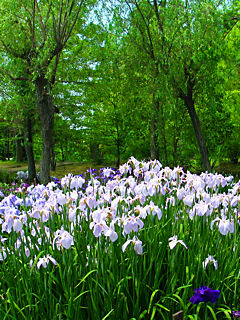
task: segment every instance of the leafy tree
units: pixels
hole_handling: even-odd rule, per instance
[[[227,59],[223,60],[219,67],[222,73],[228,74],[222,86],[224,92],[223,97],[223,105],[226,111],[229,115],[229,119],[232,125],[232,131],[230,131],[228,135],[227,146],[227,155],[232,161],[237,162],[240,155],[240,94],[240,49],[240,23],[238,22],[231,31],[227,35],[226,39],[228,51],[228,55]]]
[[[33,83],[36,91],[38,113],[40,118],[42,131],[42,156],[40,177],[41,183],[47,183],[50,179],[50,162],[53,145],[53,133],[55,106],[54,106],[52,89],[56,79],[57,68],[61,57],[68,42],[73,36],[78,34],[84,22],[92,1],[70,1],[66,0],[44,1],[30,0],[10,2],[6,0],[2,0],[0,6],[1,44],[2,54],[5,61],[5,72],[11,74],[12,78],[17,79],[19,74],[24,75],[23,79]]]
[[[24,159],[19,159],[19,153],[23,155],[25,146],[25,151],[27,159],[28,165],[28,178],[31,182],[36,179],[36,171],[34,155],[33,150],[33,128],[35,121],[35,110],[36,102],[31,83],[25,80],[15,79],[11,78],[7,75],[4,80],[6,87],[8,86],[7,95],[2,95],[1,107],[1,111],[0,113],[4,119],[8,122],[10,127],[14,129],[15,133],[16,149],[16,161],[21,161]]]
[[[225,52],[224,38],[227,32],[232,29],[235,23],[236,11],[234,7],[234,1],[219,4],[217,1],[159,1],[155,0],[151,1],[139,0],[127,1],[123,2],[128,6],[128,14],[124,11],[123,20],[128,19],[127,27],[128,31],[127,36],[133,48],[138,51],[137,59],[141,60],[143,66],[145,65],[152,80],[153,103],[152,124],[152,135],[155,147],[153,154],[157,157],[159,131],[163,138],[164,150],[167,144],[165,135],[166,125],[166,110],[168,97],[182,100],[184,104],[192,123],[204,166],[207,171],[211,170],[207,147],[204,135],[205,123],[200,123],[197,107],[201,92],[210,95],[214,94],[214,84],[208,74],[213,74]],[[161,123],[162,130],[157,130]]]

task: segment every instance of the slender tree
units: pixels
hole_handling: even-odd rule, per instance
[[[13,128],[16,133],[16,161],[23,161],[23,159],[19,157],[25,153],[27,158],[28,166],[28,177],[29,181],[34,181],[36,178],[36,170],[33,149],[33,128],[35,120],[35,112],[36,102],[33,90],[31,83],[25,80],[19,80],[11,79],[7,74],[6,77],[3,79],[7,93],[7,95],[1,95],[2,99],[0,109],[0,115],[9,123],[9,127]]]

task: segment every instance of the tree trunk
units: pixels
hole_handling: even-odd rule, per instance
[[[55,155],[54,153],[51,158],[51,169],[52,171],[56,171],[56,164],[57,166]]]
[[[54,117],[54,113],[55,109],[52,100],[52,95],[50,91],[50,87],[48,81],[44,76],[45,75],[41,75],[36,78],[35,83],[36,90],[37,94],[37,103],[39,116],[41,121],[42,137],[42,154],[40,174],[40,182],[43,184],[47,184],[50,180],[50,172],[51,154],[53,143],[53,135]]]
[[[28,115],[25,121],[24,132],[24,144],[27,157],[28,167],[28,179],[31,183],[32,182],[35,180],[36,180],[36,171],[34,155],[33,150],[32,128],[32,124],[31,115],[30,116]]]
[[[154,117],[152,118],[151,127],[151,151],[150,149],[151,154],[151,158],[152,160],[157,159],[158,161],[159,157],[159,148],[158,139],[158,135],[157,131],[158,123],[157,119]]]
[[[175,137],[177,136],[174,134],[173,141],[173,160],[174,168],[177,164],[177,155],[178,147],[179,137]]]
[[[10,139],[9,129],[7,129],[7,134],[6,149],[6,158],[9,162],[10,158],[10,146],[9,137]]]
[[[64,162],[65,161],[64,150],[62,143],[61,142],[61,147],[60,145],[61,150],[62,162]]]
[[[120,150],[120,146],[121,142],[120,135],[119,117],[120,119],[119,114],[117,109],[117,105],[113,102],[112,102],[114,109],[115,114],[114,115],[115,120],[115,124],[117,136],[116,140],[117,154],[117,160],[116,167],[118,168],[120,165],[120,155],[121,157]]]
[[[118,168],[120,165],[120,140],[121,139],[117,138],[117,160],[116,167]]]
[[[22,162],[26,160],[26,153],[24,147],[24,139],[22,135],[18,135],[20,136],[17,136],[16,145],[16,161],[17,163]]]
[[[159,146],[158,137],[159,113],[159,104],[158,100],[155,95],[154,93],[153,95],[153,109],[151,125],[151,159],[154,160],[156,159],[159,160]]]
[[[165,122],[164,117],[163,104],[159,97],[155,94],[158,92],[159,88],[158,80],[160,75],[159,70],[159,66],[155,61],[155,76],[154,83],[153,104],[153,110],[151,128],[152,137],[151,138],[151,159],[155,159],[160,160],[159,147],[159,134],[161,131],[161,136],[163,145],[163,149],[165,161],[165,164],[168,165],[167,145],[166,141],[165,128]],[[153,60],[155,60],[154,55],[152,56]]]
[[[169,166],[168,165],[168,161],[167,148],[166,136],[165,131],[165,122],[163,109],[163,105],[162,101],[160,105],[160,101],[158,99],[160,113],[161,117],[161,133],[163,141],[164,154],[165,160],[165,165]]]
[[[117,124],[116,130],[117,128],[117,140],[116,138],[117,146],[117,160],[116,167],[119,168],[120,164],[120,141],[121,143],[120,137],[118,125]]]
[[[92,160],[97,164],[101,164],[102,160],[101,153],[100,154],[99,144],[97,142],[93,141],[91,141],[90,144],[90,156],[91,160]]]
[[[192,122],[197,140],[199,147],[201,155],[204,168],[206,171],[211,172],[211,167],[210,162],[208,156],[208,152],[203,134],[201,128],[199,119],[197,114],[196,111],[193,98],[193,94],[194,82],[192,81],[190,77],[188,78],[187,87],[187,94],[181,94],[180,96],[183,100],[187,109]]]
[[[54,145],[52,146],[51,157],[51,169],[52,171],[56,171],[56,158],[54,150]]]

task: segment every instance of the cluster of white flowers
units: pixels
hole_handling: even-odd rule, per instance
[[[189,172],[185,173],[182,168],[178,167],[173,169],[163,168],[159,161],[140,162],[133,158],[119,168],[120,174],[102,184],[95,178],[91,179],[86,187],[82,188],[86,180],[80,176],[67,175],[60,181],[60,186],[53,182],[46,185],[30,186],[24,199],[19,198],[13,194],[6,197],[0,202],[0,223],[3,233],[9,233],[14,232],[18,234],[18,243],[16,243],[16,250],[24,244],[26,255],[30,256],[31,247],[41,246],[43,241],[39,235],[40,230],[45,232],[44,241],[49,241],[54,250],[70,250],[74,243],[74,228],[81,223],[83,218],[89,224],[89,228],[96,238],[106,237],[109,241],[114,242],[123,239],[122,251],[125,252],[130,243],[138,256],[144,252],[144,244],[141,240],[141,231],[144,227],[146,219],[150,216],[152,223],[160,223],[163,216],[167,215],[168,209],[180,205],[184,208],[185,213],[192,219],[196,216],[208,216],[209,227],[212,231],[217,227],[222,236],[233,233],[238,219],[238,211],[237,207],[240,202],[239,188],[240,184],[232,184],[232,177],[227,177],[217,174],[202,173],[200,176]],[[58,230],[51,230],[47,227],[42,227],[55,214],[70,222],[68,230],[62,228]],[[174,235],[169,240],[170,251],[178,244],[190,249],[191,244],[185,244],[184,240],[178,240],[178,236]],[[57,264],[52,256],[47,255],[38,260],[37,267],[46,267],[50,260],[53,264]],[[105,168],[101,171],[105,178],[112,177],[113,169]],[[5,244],[0,251],[0,260],[6,259],[8,253]],[[217,263],[211,255],[203,263],[204,269],[211,261],[217,269]],[[31,231],[31,235],[24,235],[23,225],[28,225]],[[222,193],[217,191],[224,188],[230,186],[229,190]],[[37,237],[37,245],[32,243],[31,237]],[[23,173],[19,171],[18,176],[23,178]]]

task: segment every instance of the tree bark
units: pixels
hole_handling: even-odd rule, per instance
[[[165,122],[163,109],[163,105],[162,101],[160,105],[160,101],[158,99],[160,113],[161,117],[161,132],[163,143],[164,153],[165,161],[165,165],[168,166],[168,161],[167,146],[165,130]]]
[[[175,137],[177,136],[174,134],[173,141],[173,160],[174,168],[177,164],[177,155],[178,147],[179,137]]]
[[[91,141],[90,144],[90,156],[94,163],[99,164],[101,164],[102,160],[101,153],[100,154],[99,144],[95,141]]]
[[[156,62],[155,65],[155,76],[154,83],[153,104],[153,111],[151,125],[151,159],[153,160],[155,159],[160,160],[159,141],[159,134],[161,131],[161,136],[163,145],[163,149],[165,161],[165,165],[168,165],[167,145],[166,141],[165,128],[165,122],[164,117],[163,104],[159,97],[157,95],[159,88],[158,80],[160,75],[159,70],[159,66]],[[155,61],[155,57],[154,53],[152,57]]]
[[[30,116],[28,115],[26,118],[24,128],[24,144],[27,157],[28,167],[28,179],[31,183],[32,182],[36,180],[36,171],[34,155],[33,151],[33,147],[32,128],[32,121]]]
[[[52,171],[56,171],[56,160],[55,149],[54,151],[55,147],[55,142],[52,143],[51,156],[51,169]]]
[[[54,115],[55,110],[52,99],[52,96],[49,83],[47,79],[46,79],[44,75],[40,75],[35,79],[35,84],[37,96],[37,103],[39,116],[41,121],[42,133],[42,154],[40,174],[40,182],[43,184],[47,184],[50,180],[50,171],[51,155],[53,144],[53,137]]]
[[[9,162],[10,158],[10,141],[9,143],[10,136],[9,129],[7,129],[7,133],[6,148],[6,157],[5,161],[7,159]]]
[[[16,145],[16,160],[17,164],[18,162],[22,162],[26,160],[26,153],[24,147],[24,138],[21,133],[21,135],[17,136]]]
[[[210,162],[208,156],[208,152],[204,137],[201,128],[200,122],[198,116],[196,112],[193,96],[194,81],[192,80],[190,76],[189,75],[187,82],[187,94],[184,94],[181,90],[180,95],[180,96],[183,100],[187,109],[192,122],[197,140],[199,147],[202,159],[203,166],[206,171],[211,172],[211,167]]]
[[[153,95],[153,110],[151,122],[151,151],[150,149],[151,155],[151,159],[154,160],[156,159],[159,160],[159,146],[158,135],[159,117],[159,101],[156,97],[155,92]]]
[[[151,151],[150,149],[151,154],[151,158],[152,160],[156,159],[159,160],[159,151],[158,134],[157,130],[158,128],[158,121],[155,115],[154,117],[153,115],[151,123]],[[156,115],[156,112],[154,112],[155,114]]]
[[[115,124],[117,136],[116,140],[117,154],[117,160],[116,167],[118,168],[120,165],[121,158],[120,147],[121,143],[120,134],[119,117],[119,113],[117,111],[117,106],[113,101],[112,103],[114,108],[115,116]]]
[[[119,168],[120,164],[120,140],[119,133],[117,130],[117,141],[116,139],[117,145],[117,160],[116,167]]]
[[[62,142],[60,146],[61,150],[62,162],[66,161],[65,160],[65,158],[63,145]]]
[[[56,162],[56,158],[54,150],[52,150],[51,159],[51,169],[52,171],[56,171],[56,167],[57,163]]]

